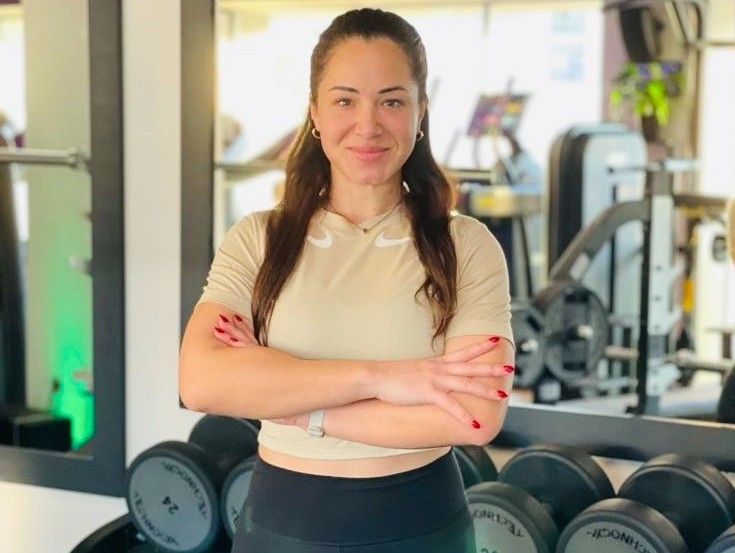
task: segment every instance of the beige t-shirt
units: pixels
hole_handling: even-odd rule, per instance
[[[417,358],[442,354],[445,338],[433,340],[433,316],[423,293],[415,294],[425,279],[425,272],[413,244],[410,220],[401,208],[386,216],[382,215],[364,223],[367,233],[339,215],[321,210],[316,213],[310,225],[301,258],[276,303],[269,328],[268,346],[306,359],[390,359]],[[465,335],[498,335],[513,341],[510,323],[510,298],[506,261],[501,247],[484,224],[470,217],[458,215],[451,219],[451,231],[456,247],[458,264],[456,313],[449,325],[446,338]],[[247,215],[228,231],[216,253],[200,301],[221,304],[251,319],[251,296],[254,282],[264,254],[266,224],[269,212],[263,211]],[[301,457],[325,459],[352,459],[387,456],[423,450],[379,447],[326,436],[319,438],[311,437],[301,428],[263,421],[258,441],[270,449]]]

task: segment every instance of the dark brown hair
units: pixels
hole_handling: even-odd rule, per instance
[[[284,195],[270,216],[267,228],[265,258],[255,281],[252,304],[254,331],[261,343],[266,344],[269,321],[277,298],[288,280],[302,252],[309,223],[315,212],[327,200],[330,183],[330,164],[323,151],[320,142],[312,137],[313,122],[307,114],[287,159]],[[449,213],[454,204],[454,189],[432,156],[429,138],[429,118],[427,112],[420,123],[425,137],[417,143],[402,169],[402,179],[409,185],[410,193],[404,195],[404,203],[410,216],[416,249],[426,272],[426,278],[417,293],[424,292],[434,310],[435,338],[445,333],[456,306],[456,254],[449,228]],[[418,86],[420,101],[426,106],[427,65],[424,46],[414,27],[396,14],[377,9],[364,8],[349,11],[337,17],[321,35],[311,57],[310,100],[315,103],[318,87],[330,54],[337,45],[349,38],[357,37],[369,40],[385,37],[397,44],[407,56],[412,76]]]

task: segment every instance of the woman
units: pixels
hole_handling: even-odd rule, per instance
[[[433,159],[429,147],[425,52],[416,30],[396,14],[363,8],[338,16],[321,36],[311,56],[310,109],[287,162],[284,197],[274,211],[250,214],[230,229],[216,253],[204,292],[187,326],[181,350],[180,398],[189,409],[262,420],[257,464],[233,544],[233,552],[463,553],[475,551],[473,532],[458,468],[449,448],[455,444],[488,444],[502,427],[513,364],[507,269],[501,248],[484,225],[469,217],[449,215],[453,199],[452,188]]]

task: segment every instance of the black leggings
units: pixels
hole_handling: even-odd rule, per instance
[[[254,468],[251,484],[233,541],[233,553],[476,553],[473,523],[467,507],[460,470],[452,452],[423,467],[390,476],[367,478],[326,477],[295,472],[271,465],[259,459]]]

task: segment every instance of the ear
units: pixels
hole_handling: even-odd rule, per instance
[[[421,129],[421,126],[426,113],[427,107],[427,101],[424,99],[421,103],[420,107],[420,111],[418,121],[417,128]]]
[[[315,128],[319,128],[317,111],[315,103],[312,101],[310,101],[309,106],[309,114],[313,124]]]

